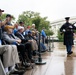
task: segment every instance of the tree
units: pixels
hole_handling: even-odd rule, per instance
[[[52,35],[54,34],[52,30],[45,30],[46,35],[49,35],[47,36]]]
[[[5,12],[4,15],[3,13],[1,17],[0,15],[0,18],[2,21],[5,20],[7,14]],[[11,21],[15,20],[15,18],[13,15],[13,20]]]
[[[19,14],[18,21],[19,22],[20,21],[24,22],[24,24],[28,26],[28,25],[32,25],[32,19],[37,17],[38,15],[39,17],[39,13],[31,11],[25,11],[27,12],[23,12],[20,16]]]
[[[59,29],[58,32],[58,36],[57,36],[59,40],[59,41],[63,41],[64,34],[61,35]]]
[[[48,29],[47,33],[52,31],[49,30],[50,26],[50,22],[48,20],[47,22],[47,17],[42,17],[41,18],[40,13],[31,11],[25,11],[27,12],[23,12],[20,16],[19,14],[18,23],[20,21],[25,22],[23,23],[27,26],[32,26],[30,25],[35,24],[36,25],[36,29],[39,31],[41,31],[44,26],[46,29],[47,31]]]
[[[45,20],[47,19],[47,17],[41,18],[43,17],[37,17],[33,19],[32,22],[32,23],[36,24],[36,27],[40,32],[44,26],[45,27],[47,31],[48,29],[49,31],[50,26],[50,22]]]
[[[2,16],[0,16],[0,19],[3,20],[5,19],[6,15],[7,14],[2,14]]]

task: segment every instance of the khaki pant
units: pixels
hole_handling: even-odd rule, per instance
[[[36,41],[34,40],[33,39],[31,43],[32,45],[32,50],[38,50],[38,46]]]
[[[0,54],[3,54],[3,64],[4,68],[5,68],[15,65],[15,64],[20,62],[19,59],[18,52],[17,51],[17,47],[14,45],[1,45],[0,48]]]

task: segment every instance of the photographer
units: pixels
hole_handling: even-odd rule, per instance
[[[73,40],[73,38],[74,34],[73,36],[74,30],[75,28],[76,30],[76,28],[73,24],[69,23],[69,21],[70,17],[66,17],[66,19],[65,17],[66,23],[62,25],[62,27],[60,29],[61,34],[64,34],[64,45],[66,45],[67,53],[69,55],[71,55],[73,53],[72,50],[72,45],[74,45]]]

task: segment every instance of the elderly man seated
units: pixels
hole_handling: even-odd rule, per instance
[[[11,73],[13,73],[17,72],[15,73],[19,73],[18,70],[15,69],[15,65],[19,63],[20,63],[18,54],[17,49],[18,48],[14,45],[1,45],[1,39],[0,42],[0,57],[2,60],[2,64],[0,60],[0,65],[1,67],[3,63],[3,66],[5,75],[9,75],[9,73],[13,72]],[[4,75],[2,73],[4,72],[1,72],[0,75]],[[10,66],[10,71],[9,69]],[[1,69],[0,71],[2,71]],[[1,37],[1,36],[0,35],[0,37]]]
[[[8,42],[10,44],[15,44],[17,46],[18,50],[23,58],[24,61],[25,59],[25,53],[27,49],[27,52],[28,56],[31,61],[32,62],[33,62],[32,57],[31,48],[31,44],[29,43],[22,44],[22,40],[14,35],[12,32],[13,32],[13,29],[6,27],[5,26],[6,32],[4,32],[2,36],[4,40]]]
[[[2,56],[2,60],[5,72],[7,75],[9,74],[9,69],[8,69],[10,66],[10,71],[16,70],[15,69],[15,64],[20,63],[18,54],[17,49],[15,45],[0,45],[0,55]]]
[[[32,37],[32,32],[30,30],[28,33],[28,36],[24,37],[32,44],[32,49],[33,51],[38,50],[38,46],[36,41],[37,40]]]
[[[32,37],[31,32],[32,31],[28,31],[28,35],[25,37],[23,36],[24,28],[25,27],[19,26],[18,27],[17,31],[18,29],[18,31],[14,34],[22,40],[22,43],[30,43],[32,48],[32,52],[36,50],[38,50],[38,46],[36,40]]]

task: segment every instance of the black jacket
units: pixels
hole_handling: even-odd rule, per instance
[[[20,38],[22,42],[20,43],[25,43],[29,41],[22,35],[24,34],[21,34],[21,33],[17,31],[15,34],[18,38]]]
[[[73,36],[74,30],[75,28],[76,30],[76,27],[70,23],[65,23],[65,25],[64,23],[60,29],[60,32],[64,33],[64,45],[73,45],[74,43],[73,44],[74,37],[73,39],[74,34]]]

